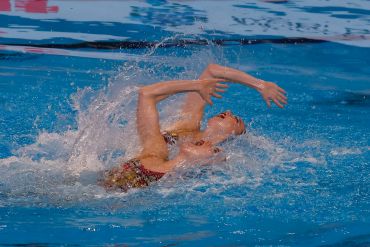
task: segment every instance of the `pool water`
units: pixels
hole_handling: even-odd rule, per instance
[[[217,1],[213,4],[209,1],[133,1],[127,2],[103,1],[3,1],[0,5],[0,183],[0,245],[9,246],[247,246],[370,246],[370,131],[370,66],[369,20],[370,6],[368,2],[318,1],[307,3],[301,1],[276,3],[243,1]],[[122,193],[109,193],[96,184],[101,172],[134,155],[139,150],[134,121],[138,86],[169,79],[195,79],[210,62],[237,68],[265,80],[276,82],[287,91],[289,104],[283,110],[275,106],[269,109],[256,91],[232,84],[222,99],[215,99],[214,107],[206,107],[206,119],[229,108],[248,124],[248,133],[222,145],[228,157],[227,162],[208,167],[180,167],[150,187]],[[183,96],[179,95],[168,99],[159,105],[163,128],[175,121]],[[223,23],[217,17],[226,15]]]

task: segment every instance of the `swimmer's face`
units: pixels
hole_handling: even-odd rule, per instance
[[[229,136],[230,135],[238,135],[243,134],[246,132],[245,125],[243,121],[240,117],[233,115],[230,111],[226,111],[226,112],[221,113],[216,116],[211,118],[209,120],[207,124],[207,128],[212,128],[215,132],[224,134]]]

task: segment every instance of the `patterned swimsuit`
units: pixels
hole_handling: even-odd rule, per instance
[[[118,167],[112,169],[105,174],[105,180],[102,184],[108,189],[112,188],[115,189],[119,189],[126,192],[129,188],[136,188],[145,187],[149,185],[150,183],[158,180],[166,174],[149,170],[144,167],[139,159],[133,159],[124,163]],[[163,137],[167,144],[172,145],[176,144],[178,137],[176,134],[167,132],[162,133]]]

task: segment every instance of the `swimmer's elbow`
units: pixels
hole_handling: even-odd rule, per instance
[[[211,63],[211,65],[210,63],[207,67],[207,70],[210,75],[214,77],[216,77],[218,73],[217,73],[220,69],[221,66],[220,65]]]
[[[138,94],[139,92],[139,97],[148,97],[152,96],[152,91],[151,93],[152,89],[151,91],[147,86],[144,86],[140,88]]]
[[[155,104],[156,103],[166,98],[167,96],[162,94],[164,93],[157,89],[157,87],[152,85],[147,85],[149,86],[144,86],[139,89],[138,94],[139,99],[144,100],[154,100]]]

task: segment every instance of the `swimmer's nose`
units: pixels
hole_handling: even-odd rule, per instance
[[[206,142],[204,140],[200,140],[194,143],[196,146],[201,146]]]
[[[209,141],[200,140],[200,141],[195,142],[194,144],[198,146],[204,146],[202,145],[208,146],[212,146],[212,143]]]
[[[204,145],[208,145],[208,146],[213,144],[211,142],[207,140],[208,141],[204,141]]]

